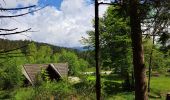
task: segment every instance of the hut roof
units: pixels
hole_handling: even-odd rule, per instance
[[[36,79],[36,74],[37,76],[39,72],[40,73],[42,69],[46,69],[45,70],[50,67],[54,70],[56,74],[58,74],[62,79],[62,77],[66,77],[68,74],[68,63],[57,63],[55,64],[27,64],[23,66],[23,68],[22,72],[27,79],[28,79],[31,84],[35,84],[34,83]]]

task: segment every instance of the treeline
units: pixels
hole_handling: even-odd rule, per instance
[[[4,51],[5,49],[5,51],[15,49],[21,47],[25,47],[29,44],[33,42],[34,41],[26,40],[12,40],[4,39],[0,39],[0,45],[1,43],[0,47],[0,51]],[[63,49],[75,52],[75,53],[78,52],[76,49],[68,48],[64,47],[56,46],[50,44],[37,42],[34,42],[38,49],[40,46],[47,46],[48,45],[53,51],[54,52],[61,52],[62,48]],[[23,51],[24,51],[27,49],[25,48],[19,48]]]

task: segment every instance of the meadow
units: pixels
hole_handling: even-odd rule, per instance
[[[118,75],[114,74],[110,75],[103,75],[101,81],[102,79],[102,91],[105,96],[104,95],[105,100],[133,100],[134,98],[134,91],[124,91],[122,87],[123,79],[121,79]],[[170,76],[165,75],[161,75],[159,76],[155,76],[151,77],[151,92],[147,95],[149,95],[149,100],[165,100],[166,96],[167,93],[170,92]],[[93,76],[88,76],[88,80],[95,80],[95,77]]]

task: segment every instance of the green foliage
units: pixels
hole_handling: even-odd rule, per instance
[[[101,19],[100,17],[99,27],[100,37],[100,46],[101,56],[100,60],[102,68],[102,69],[109,70],[113,70],[114,68],[115,73],[117,73],[121,75],[122,77],[126,78],[127,73],[130,73],[132,69],[132,59],[131,42],[130,37],[129,33],[130,33],[129,19],[127,16],[125,19],[124,14],[125,13],[120,13],[118,12],[122,9],[118,6],[110,6],[105,14]],[[89,37],[88,39],[84,38],[82,41],[86,44],[90,45],[90,46],[94,47],[94,43],[95,38],[94,31],[89,31],[86,33],[90,36]]]
[[[46,83],[50,82],[50,80],[48,72],[47,73],[46,69],[42,68],[44,67],[42,65],[40,73],[39,72],[36,76],[36,80],[34,84],[36,85],[34,86],[40,86],[41,85],[45,82],[48,82]]]
[[[89,65],[89,63],[83,59],[80,59],[78,60],[80,68],[79,66],[79,68],[81,72],[82,72],[86,71]]]
[[[62,50],[61,55],[63,56],[60,56],[59,61],[60,62],[68,62],[69,66],[69,74],[72,75],[78,74],[79,65],[78,58],[73,52],[65,51],[67,50]]]
[[[18,87],[22,85],[23,81],[23,77],[21,71],[21,67],[11,66],[3,66],[7,68],[4,68],[0,69],[0,77],[1,75],[0,79],[1,81],[0,80],[0,85],[1,89],[9,89]]]
[[[74,95],[74,90],[71,86],[67,81],[60,81],[58,82],[45,82],[39,86],[26,88],[22,88],[15,91],[14,96],[15,99],[18,100],[38,100],[36,99],[41,100],[48,100],[52,97],[56,98],[54,99],[59,99],[63,100],[63,99],[65,100],[66,99],[68,100],[69,98],[71,99],[73,93]]]
[[[26,51],[26,55],[27,57],[28,63],[35,63],[36,62],[37,48],[35,44],[34,43],[30,43],[27,47]]]
[[[0,100],[7,100],[11,98],[12,98],[12,94],[11,90],[3,90],[1,91],[0,89]]]
[[[22,88],[15,90],[15,91],[14,95],[15,93],[14,98],[16,100],[24,100],[22,99],[27,100],[33,100],[34,94],[34,89],[30,87],[28,88]]]
[[[23,65],[26,60],[24,59],[24,55],[22,54],[20,50],[18,50],[16,51],[10,52],[9,55],[11,57],[5,56],[8,58],[4,59],[2,59],[0,60],[4,63],[1,63],[0,76],[1,76],[0,79],[0,87],[1,87],[0,89],[10,89],[16,87],[14,88],[21,86],[23,82],[23,78],[22,76],[21,69],[22,67],[20,66],[22,63]],[[16,59],[15,56],[18,56]]]
[[[124,77],[128,70],[131,66],[131,43],[129,35],[130,31],[129,22],[129,18],[124,18],[118,11],[120,8],[116,6],[111,6],[107,11],[105,15],[101,20],[101,23],[105,24],[103,25],[104,31],[101,31],[101,37],[103,41],[104,45],[101,44],[101,47],[103,50],[101,57],[102,55],[103,62],[108,62],[109,60],[110,64],[109,66],[112,68],[115,68],[115,72],[121,73],[123,77]],[[114,13],[113,11],[114,9]],[[105,60],[106,58],[106,61]]]
[[[77,96],[78,94],[79,96],[79,100],[83,100],[81,99],[86,100],[95,100],[95,80],[89,80],[87,76],[80,76],[81,78],[81,82],[74,84],[73,87],[75,88]]]
[[[52,49],[48,46],[40,46],[40,48],[38,50],[37,59],[37,63],[44,63],[51,62],[51,57],[53,53]]]
[[[51,58],[51,61],[54,63],[60,62],[59,61],[60,54],[58,53],[54,53]]]
[[[142,44],[144,44],[145,58],[145,63],[148,68],[150,61],[151,58],[151,67],[154,71],[155,70],[162,72],[166,71],[167,67],[168,69],[168,64],[167,60],[168,61],[170,56],[169,55],[165,56],[167,55],[158,49],[158,45],[153,45],[152,41],[150,40],[152,39],[144,39],[144,43]],[[151,53],[152,51],[152,55]]]
[[[61,81],[57,82],[46,82],[44,83],[40,86],[35,89],[36,95],[35,93],[36,97],[37,98],[38,98],[42,100],[47,100],[45,99],[50,98],[50,96],[54,96],[56,99],[60,99],[69,98],[69,95],[70,97],[73,92],[74,94],[74,92],[70,84],[66,81]]]
[[[62,50],[59,60],[59,62],[68,62],[69,66],[69,74],[72,75],[76,75],[80,74],[80,72],[85,70],[88,66],[88,62],[84,61],[83,59],[79,59],[77,55],[73,52],[68,51],[64,50]]]
[[[169,69],[170,67],[170,48],[165,54],[165,60],[164,58],[167,69]]]

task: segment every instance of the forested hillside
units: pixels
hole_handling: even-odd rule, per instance
[[[57,52],[61,52],[62,49],[69,50],[69,51],[73,51],[77,52],[77,50],[73,48],[68,48],[64,47],[56,46],[50,44],[37,42],[26,40],[12,40],[4,39],[0,39],[0,45],[1,43],[0,47],[0,51],[6,50],[5,51],[16,49],[19,48],[24,51],[25,51],[27,46],[31,43],[35,43],[35,44],[37,47],[38,48],[41,46],[48,46],[52,49],[54,53]]]

